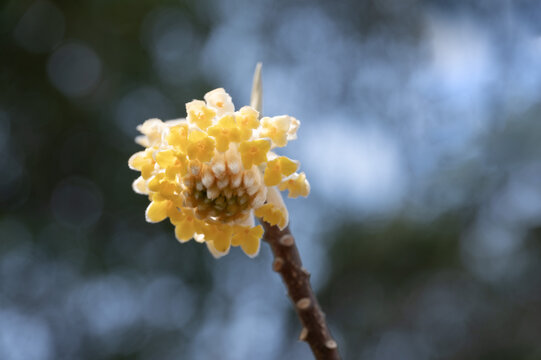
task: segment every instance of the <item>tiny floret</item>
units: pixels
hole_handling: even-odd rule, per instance
[[[174,227],[174,234],[179,242],[195,241],[205,243],[212,255],[219,257],[228,253],[231,247],[239,247],[251,258],[258,254],[263,233],[263,227],[254,223],[257,218],[284,229],[288,224],[289,215],[279,191],[289,190],[289,197],[308,196],[310,188],[304,173],[297,173],[299,162],[276,154],[272,149],[286,146],[288,141],[295,140],[300,121],[287,115],[260,119],[259,111],[249,106],[245,106],[236,111],[231,98],[224,89],[220,88],[207,93],[203,100],[194,100],[186,104],[186,119],[164,121],[151,119],[136,127],[142,135],[136,138],[136,142],[146,148],[131,156],[128,163],[130,168],[140,172],[140,176],[133,182],[132,187],[136,193],[148,196],[150,202],[145,213],[147,222],[155,223],[168,219]]]

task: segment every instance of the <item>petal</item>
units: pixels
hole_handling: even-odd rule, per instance
[[[208,136],[205,132],[198,130],[193,130],[195,131],[191,131],[188,137],[189,144],[190,143],[197,143],[204,139],[208,137]]]
[[[176,156],[172,150],[163,150],[165,151],[160,151],[156,153],[155,158],[156,156],[156,161],[160,167],[165,168],[163,169],[170,167],[174,165],[176,160]]]
[[[281,181],[282,179],[282,175],[279,168],[276,165],[278,161],[276,160],[271,161],[275,163],[271,164],[269,163],[265,170],[264,175],[264,182],[266,186],[274,186],[278,185]]]
[[[291,117],[286,115],[282,115],[280,116],[276,116],[271,119],[272,122],[274,126],[278,130],[287,132],[289,129],[291,122]]]
[[[275,187],[269,187],[267,195],[267,203],[273,206],[278,212],[281,218],[277,223],[282,231],[288,224],[289,218],[288,211],[283,200],[280,191]]]
[[[169,145],[176,147],[180,151],[184,152],[186,151],[188,131],[188,124],[182,124],[170,128],[169,133],[166,139]]]
[[[143,179],[143,177],[139,176],[132,184],[132,188],[134,191],[135,192],[139,194],[147,195],[149,194],[149,190],[145,179]]]
[[[260,248],[260,238],[252,237],[248,237],[241,245],[242,250],[250,257],[254,257],[258,255]]]
[[[266,117],[261,120],[261,124],[262,128],[260,132],[260,137],[267,137],[271,139],[274,146],[282,147],[287,144],[287,132],[289,128],[291,121],[291,117],[283,115],[271,118]]]
[[[288,158],[284,156],[282,156],[278,158],[280,163],[281,171],[282,175],[287,176],[288,176],[294,173],[298,168],[299,167],[299,163]]]
[[[234,111],[234,106],[231,98],[229,94],[222,88],[218,88],[205,94],[204,98],[206,102],[207,106],[208,106],[214,109],[219,116],[225,113]]]
[[[259,114],[256,110],[249,106],[243,106],[237,113],[236,122],[240,128],[246,129],[250,129],[250,130],[258,128],[260,124],[258,118],[259,118]]]
[[[295,118],[291,117],[291,123],[289,128],[287,132],[287,139],[288,141],[297,139],[297,133],[298,129],[300,126],[300,121]]]
[[[185,221],[185,217],[183,213],[180,211],[174,206],[173,206],[168,210],[167,214],[171,223],[176,226],[181,224],[181,223]]]
[[[245,141],[240,144],[239,149],[244,168],[247,169],[251,168],[252,165],[259,165],[267,160],[267,154],[270,149],[271,144],[268,140],[264,139],[258,139],[251,141]]]
[[[137,126],[136,129],[140,132],[145,135],[148,135],[154,132],[159,131],[163,125],[163,123],[160,119],[154,118],[146,120],[143,124]]]
[[[237,225],[233,225],[233,233],[231,241],[231,245],[237,247],[235,246],[240,246],[244,241],[245,231],[245,227]]]
[[[299,174],[295,173],[291,175],[289,179],[284,180],[279,186],[279,190],[283,191],[287,189],[289,191],[288,198],[296,198],[300,196],[307,197],[310,192],[310,185],[306,178],[305,172]]]
[[[212,120],[216,114],[214,110],[207,107],[203,101],[199,100],[194,100],[186,104],[187,119],[190,123],[194,124],[201,129],[205,130],[212,124]]]
[[[213,241],[207,241],[205,242],[209,251],[215,258],[219,258],[225,255],[230,251],[228,250],[227,252],[223,253],[220,252],[215,248],[214,243]]]
[[[150,159],[145,151],[141,151],[134,154],[129,158],[128,163],[130,169],[134,170],[141,171],[142,168],[152,160]]]
[[[141,170],[141,175],[144,179],[148,179],[154,174],[155,170],[155,165],[153,161],[150,161],[144,165]]]
[[[141,132],[145,136],[136,138],[136,142],[146,147],[152,146],[159,143],[161,139],[161,135],[165,125],[161,120],[157,119],[148,119],[142,125],[137,126],[137,130]]]
[[[216,149],[220,152],[222,153],[227,151],[229,147],[229,139],[226,137],[221,136],[216,138]]]
[[[194,237],[195,230],[193,221],[184,221],[175,226],[175,236],[179,242],[185,242],[189,241],[192,237]]]
[[[171,203],[168,199],[163,201],[152,201],[147,208],[145,213],[146,217],[146,221],[152,223],[156,223],[164,220],[167,216],[168,209]]]
[[[220,253],[224,253],[229,251],[229,247],[231,246],[231,242],[232,230],[231,226],[227,225],[223,225],[218,227],[217,233],[213,240],[214,242],[214,246]]]

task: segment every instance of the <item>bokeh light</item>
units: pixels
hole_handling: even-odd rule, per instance
[[[48,75],[53,85],[66,96],[75,97],[86,95],[96,87],[100,80],[102,66],[100,59],[94,51],[89,47],[80,43],[68,43],[57,49],[51,56],[47,65]]]

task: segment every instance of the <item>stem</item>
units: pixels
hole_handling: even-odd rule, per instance
[[[301,259],[293,237],[288,227],[282,230],[263,221],[262,222],[265,232],[263,238],[270,245],[274,255],[273,270],[280,274],[288,290],[288,295],[292,301],[298,316],[303,326],[299,339],[308,343],[314,355],[317,360],[340,360],[337,343],[333,340],[325,320],[325,316],[321,309],[310,284],[310,274],[302,265]]]

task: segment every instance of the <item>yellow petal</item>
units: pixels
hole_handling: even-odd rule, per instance
[[[187,116],[188,121],[194,124],[201,129],[205,130],[212,124],[212,120],[216,114],[215,111],[207,107],[204,101],[198,100],[194,100],[186,104],[186,108]]]
[[[284,213],[277,207],[271,204],[266,204],[255,210],[254,215],[261,218],[268,223],[272,225],[276,225],[283,229],[287,224],[287,220]]]
[[[224,253],[228,251],[231,244],[231,240],[232,230],[231,226],[225,225],[217,226],[216,233],[213,240],[214,242],[214,246],[219,252]]]
[[[296,171],[298,167],[298,163],[284,156],[280,156],[268,162],[265,171],[264,176],[265,186],[275,186],[279,184],[282,180],[282,178],[290,175]]]
[[[245,106],[239,110],[236,114],[236,122],[239,127],[241,131],[241,139],[244,141],[249,140],[252,135],[253,131],[251,130],[258,128],[260,124],[258,118],[259,118],[259,114],[256,110],[249,106]]]
[[[217,250],[214,245],[214,241],[205,241],[205,243],[209,251],[212,255],[213,257],[217,259],[225,255],[227,253],[222,253]]]
[[[222,88],[217,88],[205,94],[204,98],[208,106],[214,108],[219,115],[229,112],[234,112],[234,106],[231,99],[230,95]]]
[[[145,151],[141,151],[132,155],[129,159],[128,164],[130,169],[135,170],[141,171],[142,168],[149,160],[147,156]]]
[[[240,245],[242,249],[248,256],[253,257],[257,255],[259,251],[260,245],[260,240],[263,234],[263,229],[261,225],[252,227],[235,226],[234,233],[232,241],[232,246],[238,246]]]
[[[128,162],[130,169],[135,170],[141,171],[141,174],[144,179],[148,179],[152,174],[154,170],[154,161],[151,156],[153,150],[147,151],[143,151],[133,154],[130,158]]]
[[[167,214],[171,223],[175,226],[181,224],[184,220],[185,222],[185,217],[183,213],[176,208],[178,207],[173,206],[168,210]]]
[[[241,245],[242,250],[249,256],[251,257],[255,257],[258,253],[260,248],[260,238],[252,237],[248,237]]]
[[[176,225],[175,228],[175,237],[176,237],[178,241],[183,242],[189,241],[193,236],[195,232],[194,222],[192,221],[183,221]]]
[[[141,175],[145,180],[150,178],[153,174],[155,169],[154,163],[153,161],[149,161],[142,167],[141,171]]]
[[[132,188],[136,193],[141,194],[147,195],[149,194],[149,190],[146,182],[140,175],[132,184]]]
[[[236,126],[235,118],[233,114],[227,114],[223,116],[218,120],[217,125],[218,125],[225,128],[235,128]]]
[[[291,117],[291,123],[287,133],[287,139],[288,141],[297,139],[297,132],[300,125],[300,121],[295,118]]]
[[[299,165],[299,163],[288,158],[284,156],[281,156],[277,159],[279,159],[281,170],[282,176],[286,177],[292,174],[298,169]]]
[[[171,166],[166,168],[166,172],[165,173],[169,180],[175,180],[177,175],[183,176],[187,174],[188,170],[188,161],[185,155],[176,155],[174,164]]]
[[[216,149],[220,152],[225,152],[229,147],[229,142],[236,142],[240,141],[240,131],[237,126],[235,122],[234,116],[231,114],[227,114],[220,118],[217,124],[213,126],[208,129],[208,134],[215,137],[216,141]]]
[[[266,117],[261,120],[261,127],[260,136],[270,138],[275,146],[282,147],[287,144],[287,138],[288,132],[291,122],[291,118],[288,116],[279,116],[271,118]]]
[[[247,231],[248,228],[243,226],[238,225],[234,225],[233,228],[233,234],[231,242],[232,247],[233,246],[240,246],[244,241]]]
[[[160,151],[156,153],[156,162],[157,162],[159,166],[165,169],[169,167],[174,165],[176,161],[176,157],[173,151],[171,150],[163,150],[165,151]]]
[[[207,133],[197,130],[195,130],[189,133],[188,139],[189,143],[196,143],[208,137]]]
[[[146,221],[153,223],[159,222],[165,219],[167,216],[168,209],[171,204],[171,202],[167,200],[163,201],[152,201],[149,205],[146,210]]]
[[[162,181],[164,177],[164,175],[165,174],[159,173],[154,176],[148,181],[148,186],[151,191],[155,192],[159,192]]]
[[[264,182],[266,186],[273,186],[277,185],[281,182],[282,178],[282,176],[279,165],[278,159],[274,159],[268,163],[264,173]]]
[[[288,198],[295,198],[300,196],[307,197],[310,191],[310,185],[306,178],[305,172],[298,174],[294,174],[288,179],[284,181],[278,186],[279,190],[283,191],[287,189],[289,191]]]
[[[189,145],[187,149],[188,155],[191,159],[197,159],[202,162],[207,162],[211,160],[214,154],[215,144],[215,140],[211,138],[205,133],[201,131],[195,131],[191,132],[188,138]]]
[[[241,141],[245,141],[249,140],[252,136],[253,132],[253,129],[245,128],[241,128],[240,131],[240,139]]]
[[[169,144],[175,147],[180,151],[185,152],[187,146],[188,128],[188,124],[181,124],[170,128],[170,131],[166,139]]]
[[[248,141],[242,142],[239,147],[242,162],[245,169],[250,169],[254,165],[258,165],[266,161],[267,161],[267,154],[270,149],[271,144],[268,140],[264,139],[256,139],[258,140]]]

